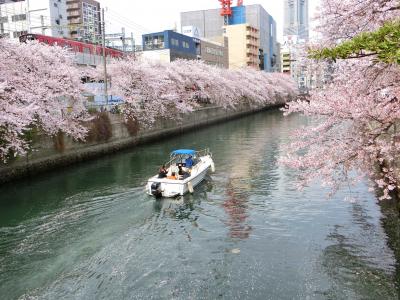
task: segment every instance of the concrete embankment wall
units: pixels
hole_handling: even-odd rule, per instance
[[[16,179],[31,176],[48,170],[55,169],[118,151],[123,149],[155,140],[165,138],[174,134],[178,134],[198,128],[226,121],[267,109],[282,106],[285,101],[281,101],[278,104],[254,108],[246,106],[233,110],[226,109],[214,106],[202,108],[183,116],[179,121],[169,120],[158,120],[151,128],[141,129],[134,135],[130,134],[121,115],[109,114],[112,135],[107,141],[97,142],[77,142],[67,137],[61,136],[62,140],[56,137],[50,137],[39,133],[35,138],[32,146],[33,150],[23,157],[19,157],[6,164],[0,164],[0,183],[2,183]]]

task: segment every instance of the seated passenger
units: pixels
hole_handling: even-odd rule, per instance
[[[185,172],[183,171],[182,164],[179,164],[178,167],[178,175],[182,175],[180,176],[184,175]]]
[[[181,164],[179,164],[178,166],[179,172],[178,170],[179,179],[184,179],[190,176],[191,175],[187,172],[183,170],[183,168]]]
[[[192,168],[193,164],[194,166],[194,160],[193,162],[192,156],[189,156],[185,161],[185,166],[188,168]]]
[[[162,165],[159,170],[158,178],[163,178],[167,177],[167,175],[168,171],[166,170],[165,165]]]
[[[175,174],[175,172],[172,172],[170,176],[167,176],[167,180],[168,179],[176,180],[177,178]]]

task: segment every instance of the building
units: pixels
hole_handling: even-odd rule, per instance
[[[268,72],[279,71],[277,67],[277,61],[279,58],[276,52],[276,22],[261,5],[254,5],[232,7],[232,15],[229,19],[228,26],[247,24],[259,31],[259,68]],[[220,9],[212,9],[206,10],[184,12],[181,13],[181,21],[182,29],[187,26],[193,26],[199,29],[199,33],[200,37],[210,39],[224,35],[224,18],[220,14]],[[229,41],[230,47],[231,49],[233,47],[231,41]]]
[[[299,46],[307,42],[309,37],[308,0],[285,0],[284,5],[284,46],[285,48],[282,52],[282,71],[286,73],[290,73],[292,78],[297,82],[299,89],[301,93],[307,94],[310,89],[319,84],[313,84],[317,81],[321,81],[319,79],[315,80],[313,78],[320,77],[319,72],[316,74],[311,70],[309,65],[302,64],[299,58]]]
[[[308,40],[309,36],[309,22],[308,11],[309,9],[308,0],[285,0],[284,7],[284,36],[297,36],[301,40]]]
[[[1,4],[12,3],[22,1],[24,0],[0,0],[0,6]]]
[[[212,41],[204,39],[200,39],[200,51],[199,58],[207,64],[217,66],[221,68],[229,69],[229,47],[228,38],[224,37],[220,42]]]
[[[282,48],[281,43],[277,42],[276,44],[276,48],[275,52],[277,57],[276,68],[276,69],[278,72],[282,72],[282,61],[281,57],[282,59],[281,46]]]
[[[3,37],[18,38],[20,35],[28,33],[36,33],[56,37],[68,37],[68,28],[66,6],[66,0],[36,0],[34,1],[3,1],[4,3],[0,5],[0,36]]]
[[[223,36],[212,39],[206,39],[200,37],[200,32],[198,28],[194,26],[186,26],[182,28],[182,33],[195,39],[195,42],[200,42],[200,51],[198,54],[198,58],[205,62],[206,64],[213,65],[223,68],[229,68],[229,47],[228,38]]]
[[[248,24],[239,24],[233,25],[224,26],[225,36],[228,37],[229,45],[229,68],[232,69],[244,67],[252,67],[256,69],[260,69],[260,59],[259,54],[260,50],[259,37],[259,31],[257,28],[253,27]]]
[[[281,50],[281,72],[286,73],[291,73],[291,57],[290,50],[287,48]]]
[[[92,0],[67,0],[67,9],[68,21],[70,28],[69,34],[70,38],[94,43],[101,41],[101,24],[100,7],[100,3],[96,1]]]
[[[146,34],[142,35],[143,51],[142,56],[153,59],[170,62],[179,59],[197,59],[200,54],[200,41],[188,36],[175,32],[171,30],[166,30],[161,32]]]

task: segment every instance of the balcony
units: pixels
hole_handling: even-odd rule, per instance
[[[256,46],[258,43],[258,39],[254,38],[247,38],[246,40],[246,44],[249,45]]]
[[[250,55],[254,56],[258,56],[258,51],[255,49],[246,49],[246,53],[248,57]]]
[[[68,17],[80,17],[81,15],[79,10],[75,10],[71,11],[68,11]]]
[[[70,10],[80,9],[80,6],[77,4],[70,4],[68,5],[67,6],[67,11]]]

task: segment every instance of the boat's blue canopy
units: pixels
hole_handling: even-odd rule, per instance
[[[175,150],[170,154],[173,155],[193,155],[197,152],[195,150],[185,149],[177,149],[179,150]]]

